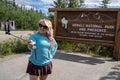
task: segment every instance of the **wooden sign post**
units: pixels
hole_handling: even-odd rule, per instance
[[[87,43],[98,44],[103,45],[112,46],[114,47],[114,51],[113,56],[116,60],[120,60],[120,9],[98,9],[76,8],[49,8],[49,12],[54,12],[54,22],[55,38],[58,40],[74,41],[78,42]]]

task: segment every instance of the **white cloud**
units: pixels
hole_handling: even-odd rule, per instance
[[[98,3],[104,0],[85,0],[85,2],[89,2]],[[109,0],[110,3],[120,3],[120,0]]]
[[[15,3],[22,4],[26,3],[26,1],[24,0],[14,0],[17,2]]]
[[[120,8],[120,3],[115,3],[117,4],[111,3],[113,4],[107,4],[109,8]]]
[[[41,0],[40,1],[44,3],[42,4],[53,4],[53,0]]]
[[[26,6],[28,8],[33,7],[37,9],[40,9],[43,13],[47,14],[48,12],[48,8],[52,7],[51,8],[54,6],[50,6],[54,3],[52,2],[57,0],[15,0],[17,4],[24,6]],[[91,7],[96,7],[99,6],[102,0],[85,0],[85,4],[87,4],[87,6],[91,5]],[[109,6],[114,6],[112,7],[119,6],[120,6],[120,0],[110,0],[110,2]],[[94,5],[95,5],[96,6],[94,6]]]
[[[85,3],[97,3],[101,2],[101,0],[85,0]]]
[[[25,5],[24,7],[28,10],[30,10],[32,7],[35,11],[37,9],[29,5]]]
[[[111,3],[120,3],[120,0],[110,0]]]

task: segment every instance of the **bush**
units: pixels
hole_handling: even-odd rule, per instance
[[[58,45],[59,47],[58,49],[67,51],[76,52],[87,53],[85,54],[99,55],[107,57],[112,57],[113,51],[113,47],[103,46],[99,45],[87,44],[83,44],[76,42],[72,42],[58,41]],[[29,51],[27,46],[28,44],[28,43],[22,40],[14,39],[10,39],[12,40],[3,41],[5,42],[0,43],[0,57],[9,55],[18,53],[27,52]]]
[[[4,56],[12,54],[20,53],[29,51],[27,45],[28,45],[27,42],[21,40],[15,39],[10,39],[12,40],[8,40],[0,43],[0,56]]]
[[[58,41],[58,45],[60,50],[63,50],[77,52],[86,53],[87,54],[98,55],[106,57],[112,57],[113,51],[113,47],[108,46],[104,46],[91,44],[83,44],[76,42],[72,42]]]

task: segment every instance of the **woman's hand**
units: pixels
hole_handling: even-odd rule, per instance
[[[28,43],[30,46],[34,46],[36,44],[31,40],[29,41],[28,42]]]
[[[53,59],[53,57],[54,56],[50,55],[50,58]]]

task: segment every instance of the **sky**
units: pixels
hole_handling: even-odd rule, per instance
[[[35,8],[33,9],[41,10],[46,16],[49,12],[48,11],[48,8],[53,8],[52,4],[53,6],[53,1],[56,1],[54,0],[15,0],[16,2],[16,4],[20,5],[18,6],[23,6],[27,8],[28,9]],[[93,7],[97,6],[98,4],[99,6],[102,0],[84,0],[85,1],[85,5],[86,3],[88,8],[88,6],[92,8]],[[118,8],[119,7],[120,9],[120,0],[110,0],[110,2],[109,6],[112,6],[109,8],[113,8],[111,7],[115,8],[117,7]]]
[[[32,8],[40,10],[47,15],[48,13],[48,8],[52,8],[53,6],[52,7],[53,3],[53,0],[15,0],[18,5],[20,6],[24,6],[29,9]]]

